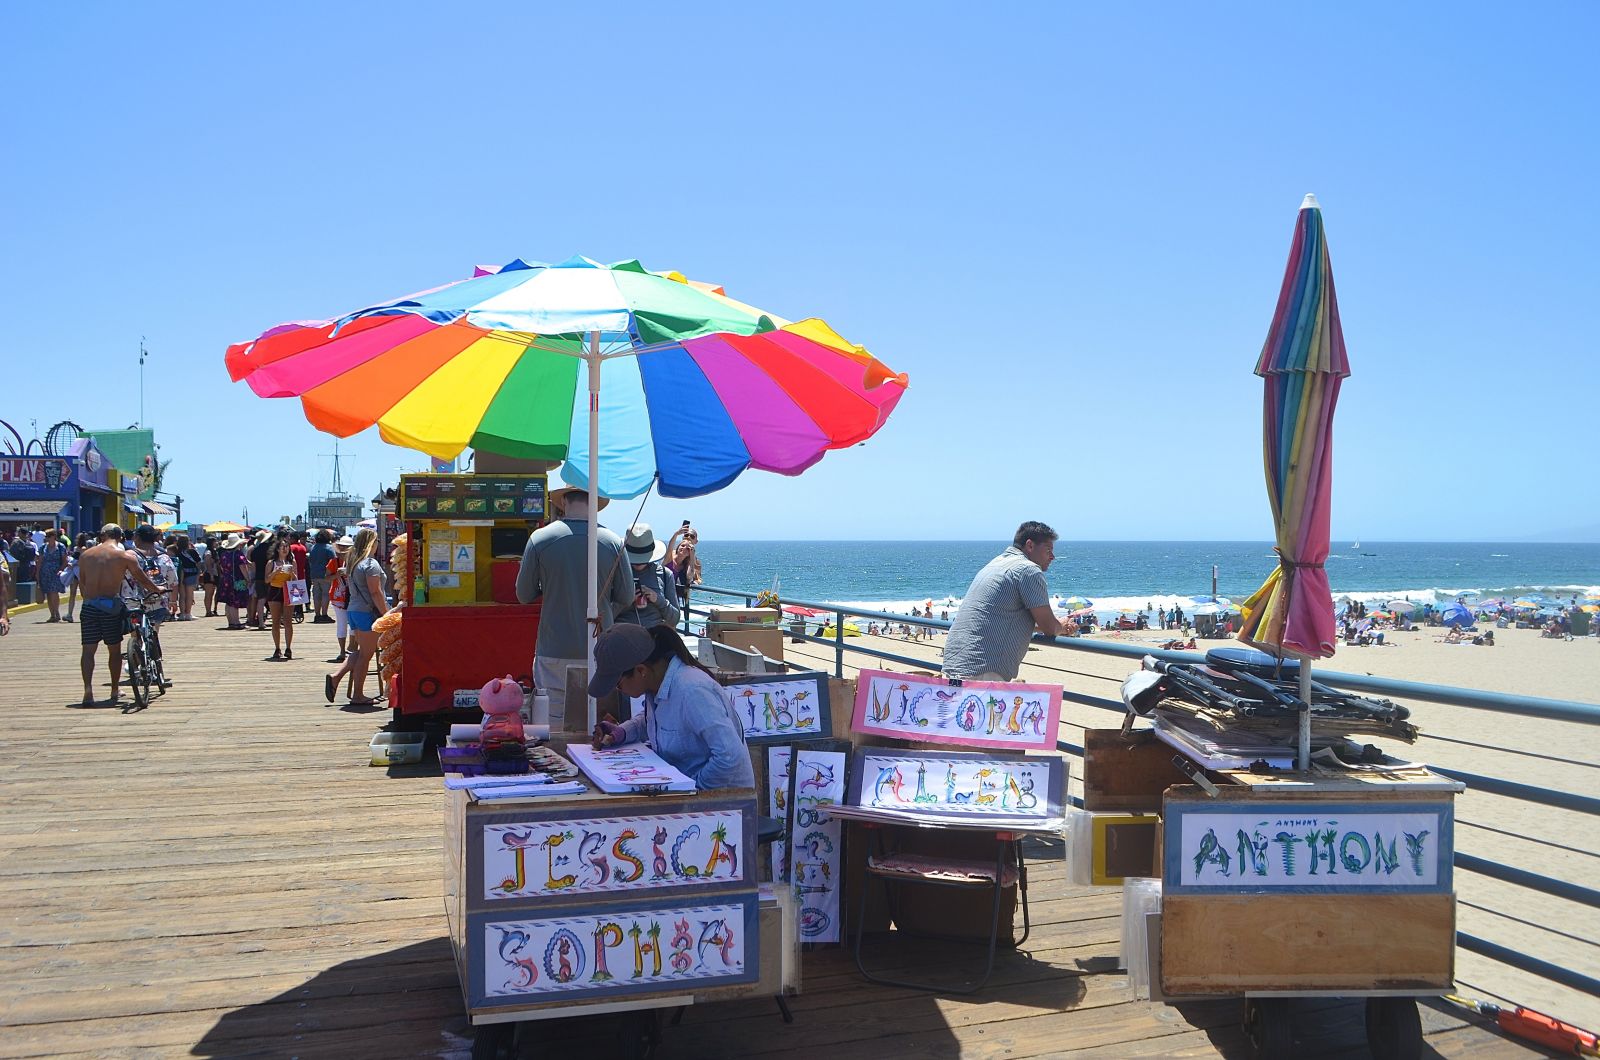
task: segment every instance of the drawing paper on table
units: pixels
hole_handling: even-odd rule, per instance
[[[692,780],[667,762],[645,744],[633,744],[597,750],[583,744],[569,744],[567,750],[569,757],[602,791],[609,793],[626,793],[641,787],[660,787],[673,792],[691,792],[697,789]]]
[[[589,790],[582,782],[572,781],[570,782],[535,783],[495,786],[470,789],[472,796],[480,801],[516,798],[541,797],[570,794],[580,794]]]

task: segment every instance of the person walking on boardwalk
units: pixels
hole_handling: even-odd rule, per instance
[[[1063,636],[1063,627],[1050,608],[1048,587],[1044,575],[1054,559],[1057,533],[1042,522],[1023,522],[1014,536],[1013,544],[979,571],[966,593],[948,635],[943,654],[943,673],[950,678],[1014,681],[1035,630],[1048,636]]]
[[[250,584],[252,576],[252,565],[243,547],[245,541],[236,533],[231,533],[207,556],[214,562],[217,600],[224,609],[230,630],[245,629],[240,612],[250,606]]]
[[[55,527],[45,531],[44,545],[40,548],[38,558],[38,579],[39,591],[45,595],[50,614],[49,623],[61,622],[60,603],[61,594],[67,590],[62,576],[67,565],[68,549],[60,540],[60,533]]]
[[[587,669],[589,642],[599,631],[590,632],[587,620],[587,548],[592,520],[586,491],[569,486],[550,492],[549,502],[560,517],[529,535],[516,582],[518,600],[525,604],[543,600],[533,670],[535,685],[549,694],[551,726],[558,732],[565,721],[568,672]],[[602,627],[610,627],[615,614],[632,607],[636,595],[631,566],[619,560],[624,544],[614,532],[594,524],[601,584],[598,613]]]
[[[10,586],[11,578],[10,565],[4,553],[0,550],[0,637],[8,635],[10,627],[8,613],[11,591]]]
[[[118,700],[122,666],[122,645],[128,610],[119,596],[129,578],[147,592],[156,593],[162,590],[145,571],[137,554],[122,548],[123,529],[115,523],[108,523],[102,528],[99,543],[85,551],[79,558],[79,581],[82,593],[79,621],[82,645],[81,664],[84,706],[94,706],[92,684],[97,646],[102,643],[107,646],[111,686],[110,703]]]
[[[378,642],[378,634],[373,631],[373,623],[389,610],[383,567],[376,557],[377,539],[374,529],[364,527],[358,531],[353,542],[347,581],[349,596],[347,618],[355,647],[338,670],[325,676],[325,697],[332,703],[339,682],[348,674],[352,677],[350,704],[369,707],[376,701],[364,694],[364,686]]]

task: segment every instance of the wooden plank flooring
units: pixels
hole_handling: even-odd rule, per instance
[[[389,715],[352,713],[324,703],[319,682],[333,642],[330,626],[299,626],[294,663],[269,663],[265,633],[220,631],[216,619],[168,626],[163,634],[177,686],[142,714],[79,706],[77,626],[44,624],[38,612],[17,617],[13,634],[0,642],[0,704],[10,736],[0,824],[0,1058],[45,1056],[334,1057],[466,1056],[472,1042],[445,933],[441,872],[442,789],[435,769],[381,770],[367,766],[367,741]],[[1068,886],[1058,860],[1040,860],[1031,871],[1035,933],[1023,952],[1004,955],[991,987],[972,999],[869,986],[840,949],[805,956],[805,993],[791,1001],[797,1022],[784,1026],[769,1000],[696,1007],[663,1033],[661,1057],[1035,1057],[1237,1057],[1246,1055],[1233,1001],[1169,1007],[1130,1000],[1116,965],[1120,895]],[[1432,1056],[1480,1058],[1543,1055],[1431,1006],[1422,1010]],[[1364,1056],[1359,1007],[1339,1002],[1306,1002],[1299,1056]],[[612,1055],[612,1023],[593,1020],[523,1025],[522,1055]],[[905,938],[876,951],[883,964],[923,974],[956,954],[951,945]],[[106,692],[103,655],[96,688]]]

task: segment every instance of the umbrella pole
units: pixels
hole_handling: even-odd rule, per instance
[[[585,686],[587,709],[588,732],[592,732],[597,724],[597,703],[593,696],[587,694],[587,685],[595,670],[595,643],[599,630],[598,528],[598,490],[599,402],[601,371],[599,331],[590,331],[587,356],[589,397],[588,446],[588,495],[589,527],[586,571],[588,632]]]
[[[1301,709],[1299,715],[1299,726],[1297,768],[1302,774],[1310,770],[1311,702],[1311,668],[1308,659],[1302,659],[1299,668],[1299,697],[1301,701]]]

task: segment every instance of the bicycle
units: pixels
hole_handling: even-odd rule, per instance
[[[165,679],[155,630],[147,614],[149,600],[162,600],[162,594],[147,594],[138,606],[128,605],[128,613],[130,629],[125,654],[125,673],[133,700],[132,708],[124,708],[124,713],[147,708],[152,700],[152,692],[164,695],[168,683]]]

